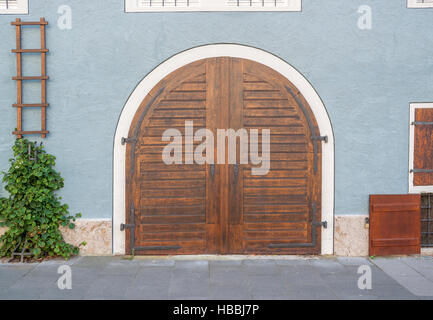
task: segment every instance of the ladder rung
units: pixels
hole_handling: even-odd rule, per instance
[[[49,51],[48,49],[14,49],[13,48],[12,53],[45,53]]]
[[[10,23],[12,24],[10,25],[46,25],[49,23],[46,21],[29,22],[18,21],[20,22],[16,21],[14,21]]]
[[[45,104],[14,104],[11,106],[16,107],[47,107],[50,105],[47,103],[43,103]]]
[[[47,80],[50,78],[47,76],[17,76],[12,78],[14,80]]]
[[[47,134],[50,132],[48,131],[13,131],[15,132],[11,132],[15,135],[19,135],[34,134]]]

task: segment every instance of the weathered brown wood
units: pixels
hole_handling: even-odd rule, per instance
[[[370,206],[369,255],[420,254],[420,240],[421,236],[420,213],[421,199],[419,194],[411,194],[407,195],[370,195]]]
[[[17,50],[21,50],[21,25],[18,24],[21,23],[21,19],[17,17],[16,21],[17,25],[16,26],[16,46]],[[21,77],[22,75],[22,62],[21,58],[22,56],[20,52],[17,52],[16,57],[17,73],[17,77]],[[17,105],[22,104],[22,81],[18,79],[17,84]],[[21,132],[22,130],[22,108],[18,107],[17,110],[17,132]],[[16,134],[17,138],[22,138],[22,134],[18,133],[13,133]]]
[[[41,56],[41,74],[42,78],[43,78],[47,77],[46,72],[46,49],[45,28],[46,22],[44,18],[41,18],[40,21],[41,24],[40,27],[41,51],[42,49]],[[46,98],[46,80],[48,79],[42,79],[41,82],[41,104],[44,105],[47,103]],[[44,131],[46,130],[46,107],[42,105],[41,110],[41,130]],[[44,134],[42,134],[42,138],[44,138],[47,136]]]
[[[14,53],[40,53],[44,52],[45,53],[50,51],[47,49],[12,49],[11,52]]]
[[[41,21],[37,22],[24,22],[19,19],[18,18],[15,22],[11,22],[11,25],[20,26],[24,26],[41,25],[46,25],[49,23],[46,21],[41,19]]]
[[[38,103],[34,104],[13,104],[12,106],[17,108],[30,107],[30,108],[33,107],[47,107],[50,105],[47,103],[44,104]]]
[[[45,27],[48,23],[42,17],[39,22],[23,22],[18,18],[15,20],[17,21],[10,23],[15,26],[16,32],[16,48],[11,51],[16,54],[17,62],[17,75],[11,78],[17,82],[17,103],[12,105],[17,109],[17,129],[12,133],[21,139],[23,135],[32,134],[40,134],[43,139],[49,132],[46,128],[46,107],[48,107],[46,96],[46,82],[49,78],[46,74],[46,54],[49,50],[46,48]],[[22,26],[33,26],[38,24],[40,28],[40,33],[41,49],[23,49],[21,43]],[[40,53],[41,57],[41,76],[22,76],[22,53]],[[22,107],[26,108],[41,107],[41,130],[35,131],[27,131],[23,130],[22,117]],[[27,81],[29,80],[33,81],[37,80],[41,81],[41,102],[32,104],[23,104],[22,99],[22,81]]]
[[[413,165],[415,169],[433,169],[433,159],[432,155],[433,149],[433,126],[429,125],[415,125],[414,132],[414,158]],[[433,185],[433,172],[415,172],[413,175],[413,180],[414,186],[418,186]],[[420,122],[433,122],[433,108],[419,108],[415,110],[415,121]]]
[[[48,131],[20,131],[16,130],[18,131],[13,131],[13,134],[16,135],[17,135],[17,137],[24,135],[37,134],[47,134],[50,132]]]
[[[127,252],[131,252],[133,244],[137,249],[134,254],[188,254],[207,253],[216,254],[320,254],[321,228],[312,224],[321,221],[321,143],[310,139],[318,134],[317,124],[310,109],[307,114],[313,119],[312,130],[308,124],[305,114],[292,96],[285,89],[291,87],[308,110],[308,103],[295,87],[279,73],[255,62],[238,58],[220,57],[198,61],[177,70],[165,78],[150,92],[141,105],[132,123],[129,138],[137,132],[137,143],[127,145],[126,185],[127,212],[134,203],[136,224],[134,243],[129,243],[132,230],[126,232]],[[194,130],[207,127],[216,137],[217,129],[271,129],[271,144],[270,171],[264,176],[252,175],[251,168],[258,165],[240,164],[240,144],[238,143],[236,164],[228,163],[228,153],[226,149],[224,163],[200,165],[196,164],[167,165],[162,162],[161,152],[167,143],[161,140],[162,133],[169,128],[177,128],[182,134],[182,162],[192,155],[192,150],[186,150],[185,139],[192,139],[192,135],[185,135],[185,120],[194,120]],[[316,143],[317,170],[313,170],[313,147]],[[162,87],[164,92],[153,101],[152,99]],[[217,144],[215,140],[214,151],[216,162]],[[261,138],[259,138],[259,153],[261,153]],[[313,221],[313,203],[316,209]],[[200,142],[194,141],[193,146],[197,146]]]

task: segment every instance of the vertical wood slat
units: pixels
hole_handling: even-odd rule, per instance
[[[45,28],[45,19],[41,17],[40,21],[41,23],[40,27],[41,47],[42,52],[41,53],[41,76],[44,77],[46,76],[46,52],[43,51],[43,49],[46,49]],[[46,98],[46,79],[42,79],[41,82],[41,101],[42,105],[47,103]],[[46,107],[41,107],[41,129],[42,131],[46,131]],[[47,136],[44,133],[41,135],[43,139]]]
[[[47,133],[49,133],[46,128],[46,108],[48,105],[46,95],[46,82],[48,78],[46,72],[46,52],[48,51],[46,48],[46,37],[45,32],[47,23],[44,18],[40,18],[40,22],[22,22],[20,18],[17,18],[14,22],[10,23],[16,28],[16,49],[11,51],[16,54],[17,76],[12,78],[17,82],[17,103],[12,106],[17,108],[17,125],[16,129],[18,130],[12,132],[18,138],[22,138],[23,135],[28,134],[41,134],[41,138],[45,138]],[[41,56],[41,77],[24,77],[22,71],[22,54],[25,52],[40,52]],[[41,130],[37,131],[24,131],[22,121],[22,107],[41,107]],[[40,33],[41,49],[22,49],[21,37],[22,33],[22,26],[32,26],[35,25],[40,25]],[[23,104],[23,97],[22,93],[23,89],[23,80],[41,80],[41,102],[36,104]]]
[[[19,50],[21,49],[21,25],[17,23],[16,27],[16,49]],[[17,77],[21,77],[22,75],[22,69],[21,52],[17,52],[16,55],[17,73]],[[20,105],[22,104],[22,80],[16,80],[17,82],[17,104]],[[17,107],[17,131],[20,132],[22,131],[22,107]],[[21,22],[21,19],[17,17],[16,22],[18,23]],[[17,134],[17,138],[22,138],[22,134]]]

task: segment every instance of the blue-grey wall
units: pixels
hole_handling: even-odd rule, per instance
[[[57,156],[57,167],[65,179],[65,188],[60,192],[73,212],[82,212],[84,218],[110,218],[112,213],[112,165],[113,139],[118,118],[127,99],[139,81],[161,62],[180,51],[199,45],[223,42],[244,44],[264,49],[282,58],[298,69],[312,83],[327,107],[335,132],[336,184],[335,201],[337,214],[360,214],[368,212],[368,195],[372,193],[407,193],[408,153],[408,122],[410,102],[433,101],[433,9],[406,9],[406,0],[303,0],[303,13],[235,13],[124,13],[124,0],[30,0],[30,14],[22,16],[23,20],[38,20],[43,16],[50,23],[47,30],[48,64],[49,81],[47,123],[51,133],[45,141],[46,149]],[[10,105],[16,102],[16,85],[10,78],[16,73],[15,56],[9,51],[15,47],[15,30],[9,23],[17,17],[0,14],[0,170],[7,170],[14,137],[10,134],[16,125],[16,112]],[[364,4],[371,6],[373,14],[373,29],[361,30],[357,28],[358,7]],[[58,7],[67,3],[72,9],[72,30],[61,30],[57,27]],[[39,113],[25,110],[24,129],[40,129]],[[38,29],[25,29],[23,47],[39,47]],[[24,86],[26,103],[35,102],[39,99],[36,83]],[[39,72],[39,62],[35,55],[27,59],[23,69],[26,74]],[[5,190],[0,190],[0,196],[6,196]]]

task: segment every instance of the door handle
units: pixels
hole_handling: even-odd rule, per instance
[[[211,164],[210,166],[210,170],[212,178],[214,178],[215,172],[215,164]]]

